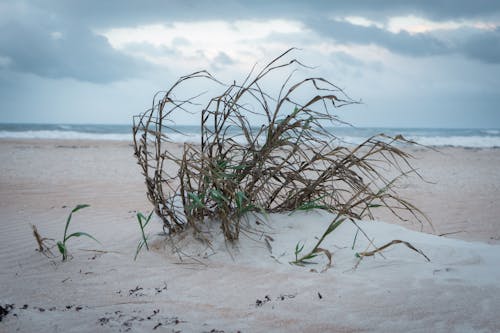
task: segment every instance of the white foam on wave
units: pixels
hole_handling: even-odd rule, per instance
[[[447,146],[458,147],[481,148],[487,148],[500,147],[500,137],[486,136],[442,136],[444,137],[437,136],[432,137],[414,137],[409,139],[413,140],[423,145],[432,146]]]
[[[169,133],[168,132],[167,136],[169,140],[173,142],[184,143],[200,143],[201,141],[201,135],[197,133]]]
[[[132,133],[93,133],[77,131],[59,130],[38,130],[12,131],[0,130],[0,138],[23,139],[41,139],[94,140],[132,141]],[[476,148],[487,148],[500,147],[500,136],[495,135],[499,130],[484,130],[485,135],[459,135],[451,136],[447,135],[425,136],[416,135],[406,137],[422,145],[433,146],[446,146]],[[199,143],[201,140],[201,134],[192,132],[182,133],[171,132],[167,134],[170,141],[180,143]],[[346,135],[338,137],[340,144],[357,145],[365,141],[367,137]],[[247,142],[243,135],[234,134],[232,139],[240,143]]]
[[[100,140],[123,141],[132,141],[132,134],[108,133],[89,133],[73,131],[42,130],[38,131],[33,131],[0,131],[0,138],[21,139],[52,139],[75,140]]]
[[[482,132],[489,135],[500,135],[500,130],[494,129],[490,129],[486,130],[482,130],[481,132]]]

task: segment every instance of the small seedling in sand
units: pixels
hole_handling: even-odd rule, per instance
[[[57,244],[59,250],[62,255],[62,260],[66,262],[68,254],[66,243],[70,238],[75,237],[85,236],[90,238],[94,240],[99,243],[99,241],[89,234],[84,232],[75,232],[69,235],[67,235],[69,225],[71,221],[72,215],[74,213],[81,209],[91,206],[86,204],[80,204],[82,205],[78,205],[72,210],[67,219],[65,227],[63,239],[62,241],[58,241]]]
[[[317,254],[312,252],[305,256],[299,256],[302,252],[304,248],[305,244],[306,243],[300,244],[302,243],[298,242],[295,247],[295,252],[294,250],[295,256],[295,261],[292,263],[300,263],[300,265],[312,263],[314,263],[307,260],[312,259],[317,256]]]
[[[138,245],[134,258],[135,261],[137,257],[143,246],[146,246],[146,248],[149,252],[149,247],[147,241],[148,237],[149,239],[149,234],[147,237],[144,230],[147,225],[148,225],[153,213],[153,211],[148,215],[147,219],[141,212],[137,213],[137,219],[141,230],[142,238]]]
[[[295,253],[295,259],[297,262],[298,258],[299,254],[300,254],[304,247],[304,244],[301,245],[299,241],[296,245],[294,253]]]
[[[299,258],[298,255],[303,249],[304,246],[300,247],[299,251],[297,253],[297,248],[299,244],[297,244],[295,251],[295,261],[291,262],[292,264],[302,265],[310,263],[312,262],[307,261],[317,256],[320,252],[324,252],[325,250],[319,247],[325,238],[331,233],[347,219],[340,216],[342,215],[337,214],[323,234],[318,240],[316,244],[311,251],[304,255]],[[330,259],[331,261],[331,256]]]

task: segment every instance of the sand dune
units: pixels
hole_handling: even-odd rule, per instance
[[[310,247],[331,219],[330,215],[320,212],[277,214],[267,217],[249,217],[248,222],[255,232],[243,235],[236,247],[224,242],[217,228],[213,229],[212,248],[193,241],[190,235],[173,240],[160,236],[161,223],[154,223],[150,229],[152,250],[141,252],[137,261],[132,260],[140,235],[135,218],[136,211],[149,212],[150,206],[146,199],[143,180],[128,143],[88,141],[15,141],[1,140],[0,145],[0,282],[0,306],[11,305],[0,323],[0,332],[147,332],[401,332],[500,332],[500,286],[500,244],[500,210],[496,202],[500,192],[500,149],[475,150],[445,148],[441,153],[414,151],[417,166],[431,183],[419,183],[413,178],[401,191],[430,216],[435,227],[434,236],[427,226],[421,234],[418,225],[397,225],[381,214],[378,222],[360,222],[362,227],[378,246],[394,239],[406,240],[426,254],[431,262],[401,244],[390,247],[380,255],[359,260],[354,254],[367,249],[367,239],[358,237],[352,249],[356,226],[343,224],[323,245],[333,253],[333,266],[322,273],[327,263],[326,257],[318,258],[318,264],[304,267],[290,265],[296,243],[300,241]],[[100,241],[101,245],[84,238],[71,240],[68,244],[72,259],[64,264],[58,259],[49,259],[37,252],[30,224],[35,224],[42,236],[58,239],[62,237],[65,220],[72,207],[81,202],[92,206],[75,213],[70,230],[89,232]],[[264,241],[265,235],[271,236],[268,247]],[[436,236],[444,233],[454,233],[446,237]]]

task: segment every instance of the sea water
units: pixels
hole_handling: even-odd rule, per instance
[[[371,136],[382,133],[393,136],[401,134],[407,139],[417,142],[423,145],[440,147],[445,146],[480,148],[487,148],[500,147],[500,129],[451,129],[429,128],[385,128],[329,127],[330,131],[343,142],[349,144],[359,144]],[[78,124],[0,124],[0,138],[21,139],[58,139],[109,140],[132,141],[132,125]],[[168,131],[169,139],[174,142],[200,142],[200,126],[181,125],[171,126],[175,131]],[[233,133],[236,137],[239,133]]]

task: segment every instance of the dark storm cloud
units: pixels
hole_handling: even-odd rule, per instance
[[[395,6],[401,11],[411,11],[416,14],[420,14],[428,18],[436,20],[441,20],[458,19],[484,17],[494,16],[500,14],[500,1],[494,0],[476,0],[472,1],[468,0],[425,0],[417,1],[405,0],[401,1],[397,0],[391,1],[383,1],[387,7]]]
[[[96,34],[95,30],[120,27],[134,27],[142,24],[169,23],[176,21],[225,20],[278,18],[299,20],[323,37],[330,38],[341,43],[370,44],[379,45],[399,54],[414,56],[423,56],[456,53],[487,63],[500,63],[499,32],[480,32],[451,42],[437,37],[430,33],[411,35],[405,32],[395,34],[376,27],[363,27],[331,20],[332,15],[338,17],[350,15],[362,16],[383,21],[392,15],[418,15],[436,20],[471,18],[482,16],[500,19],[500,1],[486,0],[467,1],[463,0],[421,1],[398,0],[390,1],[363,0],[359,1],[266,1],[262,0],[248,1],[231,1],[153,0],[145,1],[93,0],[81,1],[47,0],[20,1],[0,5],[0,58],[9,60],[8,68],[15,71],[31,73],[44,77],[57,78],[70,77],[78,80],[103,83],[134,77],[150,66],[144,61],[140,61],[112,48],[105,38]]]
[[[393,33],[374,26],[366,27],[352,24],[345,22],[340,22],[331,20],[325,21],[316,20],[309,22],[308,26],[322,36],[333,39],[340,43],[347,44],[375,44],[386,48],[397,53],[414,56],[420,56],[440,54],[449,52],[447,46],[441,41],[427,34],[421,34],[411,35],[406,32]]]
[[[366,45],[373,44],[386,48],[392,52],[409,56],[426,56],[448,54],[461,54],[479,61],[487,63],[500,63],[500,28],[494,31],[474,29],[465,33],[464,29],[458,29],[457,31],[439,36],[429,33],[423,33],[411,34],[405,31],[395,33],[373,26],[368,27],[356,25],[346,22],[342,22],[331,20],[312,20],[308,23],[308,27],[315,31],[322,37],[330,38],[342,44],[355,44]]]
[[[106,1],[97,0],[77,1],[53,0],[33,2],[43,8],[50,8],[57,14],[79,20],[89,22],[103,26],[127,25],[132,21],[139,25],[154,21],[193,20],[223,19],[227,20],[247,18],[265,18],[274,17],[303,19],[309,17],[318,17],[326,14],[367,16],[383,18],[389,15],[402,15],[415,14],[438,20],[466,18],[497,15],[500,13],[500,1],[494,0],[422,0],[418,1],[410,0],[369,0],[347,1],[320,0],[310,1],[295,0],[279,1],[258,0],[250,1],[242,0],[234,1],[220,0],[204,1],[182,0],[155,0],[133,1],[110,0]]]
[[[138,74],[138,70],[143,66],[138,64],[135,60],[120,53],[112,48],[104,37],[98,36],[86,30],[66,30],[58,37],[59,32],[53,32],[34,30],[28,30],[20,25],[13,24],[3,28],[3,32],[0,38],[0,54],[10,59],[9,68],[16,71],[32,73],[43,77],[56,78],[74,78],[79,80],[100,83],[104,83],[127,78]]]
[[[384,47],[396,53],[412,56],[422,56],[457,53],[488,63],[499,63],[498,50],[498,43],[495,39],[495,34],[480,31],[471,39],[464,38],[456,43],[440,39],[430,33],[424,33],[413,35],[403,31],[395,34],[376,27],[362,27],[343,22],[333,22],[331,16],[364,16],[384,22],[391,16],[402,16],[415,15],[438,21],[454,19],[472,19],[484,17],[500,21],[500,1],[492,0],[443,0],[439,1],[431,0],[412,1],[408,0],[380,0],[340,1],[322,0],[309,2],[296,0],[280,1],[257,0],[253,1],[232,1],[216,0],[210,1],[172,0],[126,1],[112,0],[106,1],[94,0],[71,2],[60,0],[50,0],[42,2],[33,2],[41,7],[49,7],[54,15],[69,18],[75,22],[100,28],[158,23],[167,23],[180,20],[191,21],[220,19],[224,20],[279,18],[299,20],[316,31],[341,43],[374,44]]]
[[[465,55],[475,59],[477,59],[487,63],[493,63],[500,64],[500,28],[498,28],[494,31],[491,31],[474,35],[468,38],[461,46],[461,50]]]
[[[367,0],[365,1],[319,1],[306,4],[302,2],[292,2],[290,9],[291,13],[295,12],[295,18],[299,19],[322,37],[330,38],[344,44],[379,45],[393,52],[409,56],[424,56],[450,54],[461,54],[484,63],[500,64],[500,28],[493,31],[475,29],[473,33],[463,34],[459,29],[450,39],[442,38],[433,32],[413,34],[403,31],[395,33],[373,26],[368,27],[355,25],[345,22],[332,21],[328,16],[363,16],[384,22],[391,16],[405,16],[412,15],[438,21],[450,20],[477,19],[493,20],[500,23],[500,1],[492,0],[479,0],[475,1],[461,0],[440,0],[408,1],[404,0],[382,1]]]
[[[69,20],[51,20],[49,13],[33,11],[25,11],[20,15],[4,18],[0,23],[0,56],[9,59],[7,69],[19,72],[30,73],[43,77],[52,78],[73,78],[78,80],[99,83],[106,83],[131,77],[138,75],[141,70],[147,70],[147,65],[127,56],[112,48],[105,38],[94,33],[87,27],[72,24]]]

